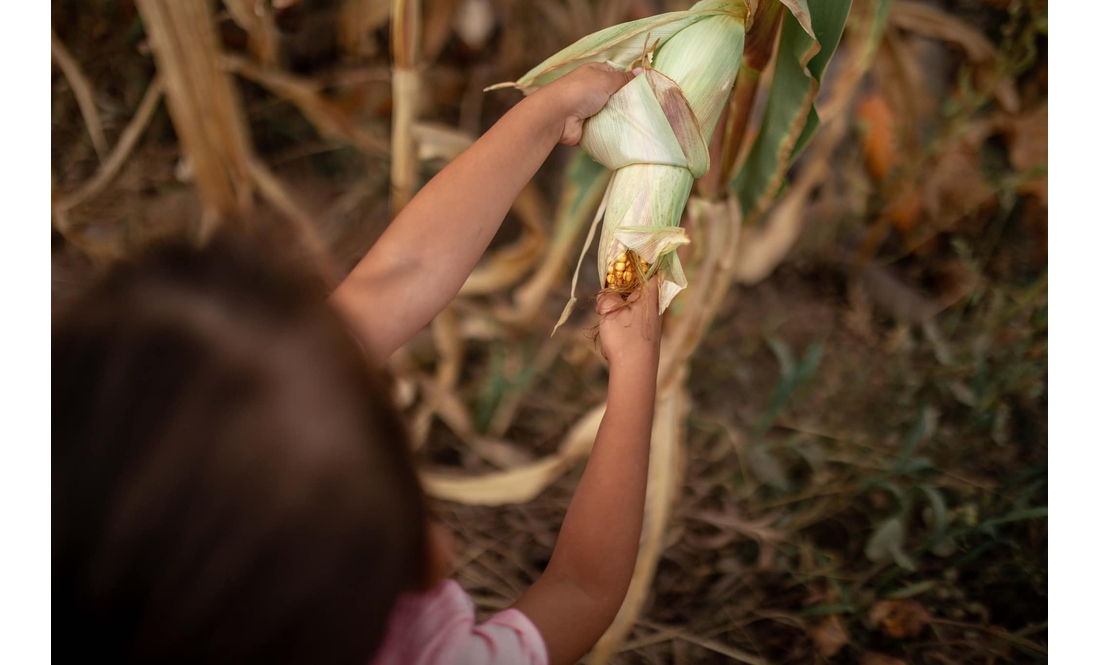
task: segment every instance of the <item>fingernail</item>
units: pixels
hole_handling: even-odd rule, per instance
[[[633,76],[637,76],[643,72],[643,68],[639,67],[633,69],[631,73],[632,73]]]

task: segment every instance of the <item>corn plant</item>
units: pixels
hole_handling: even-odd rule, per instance
[[[599,222],[603,224],[598,253],[599,285],[604,289],[626,294],[648,279],[657,279],[662,313],[687,286],[689,274],[695,283],[684,303],[666,318],[642,540],[632,583],[618,617],[590,655],[590,663],[608,663],[626,639],[640,613],[657,567],[678,484],[687,409],[687,360],[701,340],[732,281],[743,219],[758,220],[782,189],[787,168],[811,140],[820,122],[814,105],[824,71],[838,44],[852,0],[702,0],[686,11],[668,13],[607,28],[582,39],[554,55],[511,84],[528,94],[586,62],[605,62],[624,72],[640,66],[644,71],[610,99],[605,109],[586,122],[580,147],[612,173],[581,253],[587,253]],[[529,500],[590,450],[603,405],[581,418],[554,455],[533,464],[479,478],[461,479],[425,474],[428,491],[452,500],[493,504]],[[770,66],[774,69],[759,128],[750,144],[745,141],[763,72]],[[685,267],[676,250],[691,241],[680,224],[685,208],[701,249]],[[569,300],[555,330],[567,320],[576,302],[579,261]],[[569,241],[577,236],[575,215],[558,229]],[[745,662],[757,662],[751,654],[730,654]],[[873,2],[883,13],[887,3]],[[577,208],[567,200],[564,209]]]
[[[819,124],[813,105],[824,69],[839,39],[851,2],[811,2],[807,0],[700,0],[687,11],[672,12],[613,26],[587,36],[541,63],[512,85],[529,94],[584,63],[603,62],[625,71],[640,65],[644,72],[612,97],[605,109],[586,122],[581,147],[613,173],[592,228],[603,219],[598,255],[601,287],[626,293],[653,276],[659,281],[661,313],[688,283],[676,249],[690,241],[679,223],[695,182],[712,168],[729,170],[741,142],[763,64],[768,62],[777,28],[783,26],[774,79],[762,128],[740,170],[726,182],[744,212],[758,213],[778,191],[787,165],[805,146]],[[717,138],[717,164],[712,165],[709,146],[721,118],[728,120]],[[565,322],[575,305],[576,273],[572,295],[557,326]],[[735,90],[733,114],[725,113],[731,90]],[[741,70],[747,70],[749,80],[734,88]],[[754,37],[746,53],[747,34]]]

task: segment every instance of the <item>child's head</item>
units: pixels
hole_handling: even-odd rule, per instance
[[[381,639],[388,614],[399,592],[421,584],[427,567],[424,500],[409,456],[403,425],[355,343],[325,303],[323,290],[284,263],[261,257],[256,247],[219,239],[200,251],[180,244],[162,246],[114,269],[54,324],[52,353],[53,519],[53,605],[56,646],[114,662],[367,663]]]

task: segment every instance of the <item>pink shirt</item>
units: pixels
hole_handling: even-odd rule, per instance
[[[546,645],[534,624],[518,609],[509,609],[495,614],[482,624],[476,625],[475,604],[455,580],[448,580],[427,593],[401,596],[390,617],[387,635],[370,665],[548,665],[549,661]]]

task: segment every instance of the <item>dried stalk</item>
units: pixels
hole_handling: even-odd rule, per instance
[[[72,89],[94,148],[101,162],[107,153],[108,146],[94,98],[94,91],[78,64],[53,29],[51,27],[51,54]]]
[[[159,105],[164,89],[163,81],[158,75],[149,85],[138,108],[130,122],[123,131],[114,149],[93,176],[71,193],[61,198],[55,205],[58,210],[66,212],[100,193],[118,174],[146,129]]]
[[[436,395],[451,392],[455,386],[459,377],[465,352],[465,345],[459,329],[459,321],[456,310],[452,306],[444,309],[432,322],[430,328],[434,345],[438,356],[432,389]],[[412,427],[414,448],[419,448],[426,440],[432,421],[438,410],[437,400],[426,399],[420,406],[414,418]]]
[[[251,151],[248,129],[240,102],[232,82],[219,63],[220,46],[217,42],[211,6],[203,0],[137,0],[136,4],[143,20],[158,69],[165,82],[168,109],[185,155],[190,159],[205,210],[203,234],[208,234],[220,219],[247,211],[252,206],[252,184],[250,176]]]
[[[390,0],[345,0],[341,8],[338,39],[343,52],[351,57],[356,58],[370,55],[374,43],[370,36],[375,30],[384,25],[389,18],[391,9]]]
[[[419,74],[416,69],[418,56],[421,26],[420,0],[392,0],[391,46],[393,62],[392,92],[393,96],[391,184],[391,212],[395,215],[409,202],[416,187],[419,168],[418,154],[413,128],[418,100]]]
[[[222,0],[233,20],[249,35],[248,45],[250,54],[266,67],[276,65],[279,60],[279,34],[273,10],[266,0]]]
[[[225,55],[220,59],[225,70],[239,75],[261,85],[273,94],[294,104],[322,136],[354,146],[365,154],[387,154],[390,148],[385,140],[373,135],[360,126],[343,110],[324,96],[316,82],[275,69],[265,69],[239,56]]]

